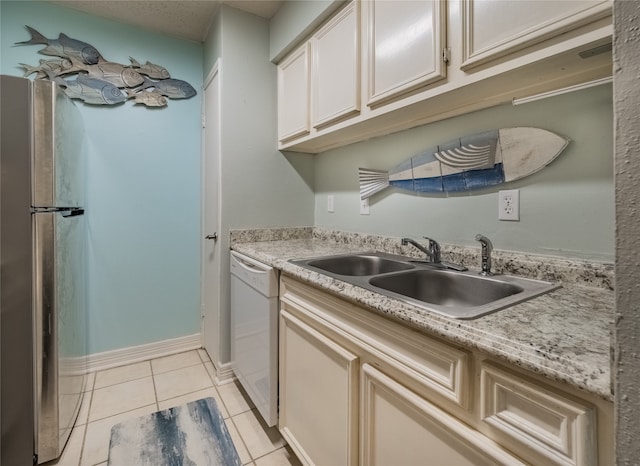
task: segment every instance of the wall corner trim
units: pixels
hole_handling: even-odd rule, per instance
[[[200,348],[202,347],[200,332],[195,334],[150,343],[97,353],[90,354],[87,358],[87,372],[93,372],[161,357]]]

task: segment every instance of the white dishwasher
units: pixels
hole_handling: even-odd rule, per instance
[[[230,262],[231,336],[231,365],[236,376],[262,416],[267,425],[272,426],[276,425],[278,416],[277,406],[278,400],[278,270],[231,250]]]

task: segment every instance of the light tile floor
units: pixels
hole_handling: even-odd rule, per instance
[[[90,374],[77,422],[63,454],[59,460],[49,464],[60,466],[107,466],[111,426],[124,420],[141,416],[206,397],[214,397],[221,412],[243,465],[264,466],[287,466],[300,464],[279,433],[276,427],[270,428],[266,426],[251,402],[238,384],[233,382],[216,386],[213,380],[214,368],[205,350],[196,350],[97,372]]]

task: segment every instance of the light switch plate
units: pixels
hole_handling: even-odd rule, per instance
[[[327,198],[327,210],[329,213],[333,213],[334,211],[334,196],[332,195],[328,195]]]

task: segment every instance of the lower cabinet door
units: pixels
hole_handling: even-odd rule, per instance
[[[360,464],[368,466],[425,466],[430,465],[441,466],[524,465],[521,461],[504,450],[494,442],[455,418],[369,364],[363,364],[361,372],[361,417]]]
[[[280,405],[279,426],[281,433],[303,463],[319,465],[357,465],[357,433],[358,357],[289,312],[282,308],[280,316]]]

